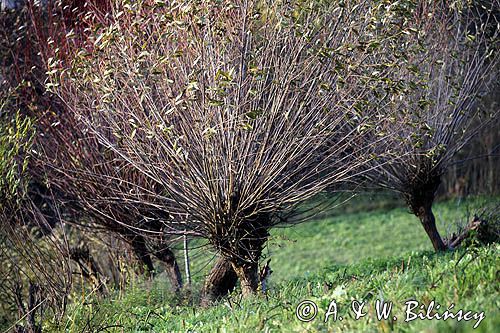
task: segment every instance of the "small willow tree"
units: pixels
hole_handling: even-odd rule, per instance
[[[241,283],[243,294],[250,295],[258,289],[258,262],[272,226],[288,223],[282,216],[293,211],[301,203],[328,188],[337,188],[361,172],[374,155],[370,154],[383,138],[367,142],[364,137],[376,128],[377,119],[362,117],[356,110],[368,96],[369,89],[359,89],[365,73],[378,57],[377,41],[368,32],[361,47],[354,47],[363,31],[371,32],[371,9],[365,2],[322,6],[311,2],[283,3],[251,2],[205,2],[199,3],[139,1],[121,3],[112,14],[113,25],[99,32],[68,68],[55,58],[49,69],[52,73],[51,86],[101,143],[141,173],[161,186],[179,209],[189,216],[189,222],[181,226],[195,231],[208,240],[233,267]]]
[[[158,213],[153,201],[143,199],[156,189],[146,182],[146,178],[114,157],[113,153],[105,149],[79,125],[74,113],[68,112],[56,97],[45,92],[42,81],[47,77],[45,65],[55,53],[64,57],[70,58],[75,48],[86,39],[85,27],[98,22],[106,25],[105,13],[109,6],[109,1],[47,1],[40,5],[28,0],[18,11],[7,14],[1,20],[1,31],[6,37],[1,46],[2,56],[2,73],[9,84],[24,82],[13,99],[18,103],[22,114],[31,116],[37,131],[31,151],[33,157],[27,167],[30,178],[27,190],[31,199],[49,221],[43,230],[51,233],[61,217],[55,207],[63,208],[62,216],[68,223],[89,229],[96,233],[110,233],[123,239],[130,245],[142,265],[152,273],[154,269],[150,256],[151,252],[162,262],[175,290],[181,289],[182,282],[178,266],[167,240],[161,231],[168,219],[168,213]],[[143,226],[149,217],[148,226],[155,226],[154,231]],[[87,22],[88,12],[93,12],[92,22]],[[150,198],[157,198],[156,194]]]
[[[498,110],[486,115],[476,107],[477,99],[489,89],[489,84],[497,78],[499,61],[498,44],[500,6],[498,1],[487,1],[475,3],[455,2],[408,1],[399,3],[408,7],[401,21],[403,34],[398,38],[387,43],[386,48],[399,50],[388,54],[387,63],[395,63],[394,69],[381,69],[378,75],[383,78],[382,85],[378,85],[371,99],[384,106],[377,114],[385,119],[380,129],[387,135],[387,143],[391,148],[391,153],[371,161],[372,166],[379,164],[381,168],[373,168],[366,174],[369,186],[377,186],[400,192],[411,211],[419,218],[436,251],[446,250],[447,246],[437,230],[432,205],[443,174],[453,162],[453,157],[474,135],[487,128],[487,124],[499,115]]]
[[[40,130],[36,140],[36,155],[31,167],[31,173],[44,181],[54,199],[63,207],[71,219],[68,223],[100,233],[104,232],[111,233],[121,238],[130,245],[141,266],[145,266],[150,275],[155,271],[150,253],[161,261],[174,290],[178,291],[182,286],[181,274],[174,254],[170,248],[173,237],[167,236],[171,228],[173,209],[168,210],[169,200],[161,196],[158,184],[153,182],[121,160],[111,150],[103,148],[90,133],[83,131],[74,117],[62,107],[58,115],[47,113],[36,122]]]
[[[55,96],[45,93],[36,96],[39,107],[36,114],[39,131],[35,141],[34,160],[30,169],[32,175],[42,183],[42,192],[50,192],[59,205],[64,204],[65,213],[71,213],[70,223],[98,232],[107,232],[119,237],[130,245],[141,266],[145,266],[150,274],[155,271],[150,253],[161,261],[175,291],[181,290],[182,284],[181,274],[174,254],[170,248],[171,237],[167,237],[163,230],[168,228],[171,212],[167,212],[168,200],[162,197],[157,185],[133,168],[117,158],[113,152],[99,144],[94,135],[83,128],[76,119],[76,114],[67,109]],[[109,1],[90,1],[86,3],[78,0],[59,3],[52,1],[45,5],[47,10],[52,15],[45,17],[44,10],[33,5],[29,6],[31,17],[29,33],[34,35],[31,40],[33,46],[39,50],[41,56],[35,60],[46,65],[55,54],[65,59],[70,59],[78,45],[85,43],[87,36],[86,28],[95,24],[107,24],[106,13],[109,8]],[[39,81],[46,76],[44,72],[36,74]],[[155,200],[162,200],[161,210]]]

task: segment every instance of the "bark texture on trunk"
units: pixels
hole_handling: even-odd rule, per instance
[[[256,293],[259,287],[259,277],[258,264],[265,244],[269,236],[268,231],[272,224],[270,213],[260,213],[256,214],[248,213],[247,216],[238,221],[216,223],[220,228],[214,230],[213,245],[232,266],[240,282],[244,298]],[[255,208],[248,211],[253,212]],[[223,227],[229,225],[228,229]]]
[[[164,269],[171,284],[173,291],[177,292],[181,290],[183,286],[182,278],[180,270],[174,254],[167,245],[163,244],[161,246],[158,250],[152,251],[147,247],[145,239],[140,235],[127,236],[135,254],[142,265],[141,268],[142,270],[145,266],[151,278],[154,275],[155,271],[151,255],[152,253],[161,262],[164,267]]]
[[[128,236],[133,251],[135,255],[139,261],[140,265],[140,271],[142,275],[144,272],[144,268],[146,268],[148,275],[152,277],[154,274],[154,267],[153,262],[151,258],[144,239],[143,237],[138,235]]]
[[[405,198],[408,205],[413,214],[419,218],[423,227],[431,241],[436,252],[445,251],[447,248],[437,229],[436,224],[435,217],[432,210],[432,207],[437,190],[441,182],[441,178],[439,174],[429,176],[424,174],[416,178],[416,182],[408,184],[409,192],[405,193]]]
[[[226,296],[233,291],[236,285],[238,278],[230,262],[223,258],[219,258],[207,277],[204,285],[202,294],[201,305],[205,307],[218,300]]]
[[[183,285],[181,273],[177,262],[174,254],[169,248],[165,246],[160,250],[155,252],[155,256],[161,261],[164,266],[165,270],[170,281],[173,289],[176,293],[182,289]]]
[[[430,205],[426,207],[423,206],[418,209],[417,216],[420,220],[423,227],[431,241],[436,252],[444,251],[447,250],[447,247],[443,241],[437,229],[435,221],[435,217],[433,213],[432,209]]]
[[[245,298],[250,296],[256,294],[259,288],[260,281],[259,277],[258,268],[258,263],[246,264],[241,265],[237,263],[233,263],[232,266],[237,275],[239,279],[243,297]]]

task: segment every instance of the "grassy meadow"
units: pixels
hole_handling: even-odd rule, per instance
[[[100,299],[91,294],[74,296],[72,304],[61,323],[44,323],[46,331],[87,332],[105,331],[110,332],[392,332],[471,332],[477,320],[416,320],[405,322],[405,302],[413,299],[426,306],[433,300],[442,307],[436,313],[443,313],[452,303],[456,306],[449,311],[456,312],[460,309],[476,312],[484,311],[484,316],[475,332],[495,332],[500,326],[499,272],[500,267],[499,246],[474,247],[436,255],[418,220],[403,207],[392,204],[376,206],[367,198],[336,209],[332,215],[290,228],[274,230],[265,252],[266,257],[272,258],[270,288],[266,296],[243,300],[237,290],[226,300],[210,308],[202,308],[196,305],[199,288],[210,266],[209,262],[213,255],[207,247],[192,248],[193,293],[187,291],[180,297],[174,297],[170,292],[165,278],[161,275],[153,281],[133,280],[126,291],[118,292],[105,299]],[[440,232],[445,235],[454,230],[456,221],[462,221],[482,207],[498,204],[498,198],[478,198],[464,200],[452,199],[435,204],[435,213]],[[296,318],[296,306],[305,299],[317,304],[318,312],[314,320],[303,322]],[[388,320],[377,320],[375,301],[393,302],[393,309]],[[350,306],[353,300],[365,303],[364,316],[356,320]],[[325,324],[325,314],[334,299],[337,307],[337,317],[330,315]]]

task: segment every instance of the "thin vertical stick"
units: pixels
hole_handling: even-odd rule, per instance
[[[188,241],[187,236],[185,233],[183,237],[184,249],[184,255],[185,267],[186,281],[187,285],[191,285],[190,263],[189,259],[188,246]]]

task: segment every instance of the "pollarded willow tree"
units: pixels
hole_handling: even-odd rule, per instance
[[[161,261],[175,291],[181,290],[182,279],[174,253],[170,248],[172,237],[166,237],[163,230],[169,228],[170,215],[176,212],[166,209],[169,200],[162,197],[158,185],[118,158],[113,152],[99,144],[94,135],[79,124],[75,114],[55,97],[45,92],[34,95],[39,107],[35,110],[36,125],[39,130],[35,140],[33,159],[29,169],[33,177],[43,183],[41,192],[49,192],[51,197],[64,211],[68,223],[89,229],[96,233],[110,233],[120,238],[130,245],[140,264],[151,274],[155,272],[151,254]],[[109,1],[95,2],[69,1],[65,3],[50,2],[44,5],[48,8],[39,8],[31,4],[29,8],[32,17],[28,25],[28,36],[35,35],[27,43],[41,54],[32,61],[40,68],[47,65],[56,54],[60,56],[60,60],[69,59],[80,44],[85,43],[87,36],[86,27],[98,24],[107,25],[106,12],[109,8]],[[39,81],[45,79],[45,71],[34,74]],[[161,201],[162,210],[158,208],[157,199]],[[47,193],[42,193],[38,196],[47,196]],[[46,17],[45,11],[52,13]]]
[[[52,233],[62,218],[69,224],[90,229],[95,233],[110,233],[124,240],[129,244],[142,265],[151,273],[155,270],[149,253],[154,254],[163,264],[175,290],[179,290],[183,283],[175,257],[169,246],[169,240],[161,232],[169,215],[165,213],[158,214],[153,200],[145,200],[149,193],[155,191],[154,184],[145,183],[146,178],[130,167],[112,157],[113,153],[106,150],[79,125],[74,113],[68,112],[56,97],[45,92],[42,82],[46,76],[45,64],[55,51],[69,58],[78,44],[85,40],[87,23],[84,19],[88,11],[94,13],[92,25],[98,22],[106,24],[104,18],[107,7],[107,1],[95,2],[67,1],[61,2],[49,1],[41,5],[29,1],[16,12],[9,13],[2,17],[2,33],[6,37],[2,44],[2,73],[6,80],[5,85],[15,85],[17,81],[22,83],[11,100],[17,102],[18,110],[4,110],[13,113],[19,111],[20,117],[29,116],[38,132],[33,138],[30,163],[26,166],[27,194],[47,223],[39,226],[45,234]],[[154,231],[146,226],[145,220],[149,226],[155,226]],[[49,42],[57,51],[48,47]],[[149,196],[155,199],[157,194]]]
[[[378,75],[383,79],[371,99],[386,101],[379,113],[385,120],[381,129],[388,134],[387,142],[392,148],[391,153],[371,161],[372,165],[380,164],[381,168],[372,168],[366,175],[369,184],[396,191],[403,196],[411,212],[419,218],[436,251],[447,250],[447,245],[438,233],[432,208],[436,192],[441,182],[441,177],[453,162],[453,157],[475,134],[486,128],[491,119],[498,118],[499,111],[484,115],[475,103],[498,76],[499,55],[498,48],[500,5],[499,1],[484,1],[475,3],[463,2],[405,1],[398,4],[408,6],[401,24],[403,33],[399,38],[389,42],[386,48],[394,48],[400,51],[388,53],[386,63],[395,63],[394,70],[381,70]]]
[[[119,158],[113,152],[99,144],[94,136],[86,131],[65,108],[59,108],[57,113],[46,113],[37,122],[39,130],[36,140],[34,160],[31,166],[31,173],[44,180],[46,186],[50,189],[51,195],[65,210],[68,223],[91,230],[95,233],[110,233],[122,239],[130,245],[140,264],[152,275],[155,271],[151,257],[151,253],[162,263],[174,290],[179,291],[182,286],[181,274],[174,254],[170,247],[174,238],[166,235],[171,228],[173,209],[169,209],[169,199],[162,197],[157,185]]]
[[[311,2],[276,3],[245,1],[187,3],[183,2],[125,1],[112,13],[113,25],[99,32],[92,44],[83,50],[68,69],[56,60],[51,65],[53,89],[80,118],[83,124],[109,149],[150,179],[158,183],[181,210],[189,216],[188,230],[195,230],[208,240],[233,267],[241,283],[243,294],[250,295],[258,290],[258,262],[272,226],[288,223],[283,217],[296,209],[299,204],[328,188],[337,188],[366,169],[376,145],[381,144],[383,136],[367,143],[364,138],[375,129],[378,119],[360,116],[356,109],[368,97],[369,89],[359,89],[365,73],[376,62],[379,43],[370,33],[360,37],[364,31],[371,32],[371,6],[364,1],[348,4],[322,5]],[[361,37],[364,45],[353,47]]]

